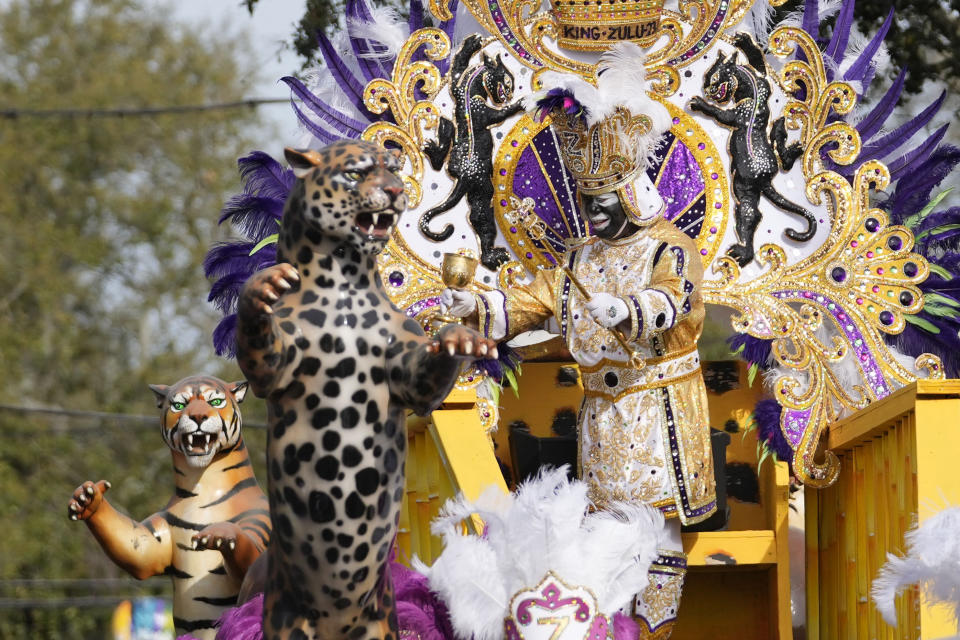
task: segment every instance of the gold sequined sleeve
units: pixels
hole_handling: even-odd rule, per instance
[[[496,290],[476,295],[478,314],[478,328],[487,337],[497,340],[507,339],[539,326],[554,313],[556,299],[554,287],[557,270],[540,270],[530,284],[512,287],[504,291]]]
[[[635,294],[626,296],[631,325],[630,336],[633,340],[647,341],[653,336],[670,329],[691,312],[690,296],[697,284],[688,279],[689,273],[688,265],[691,258],[689,252],[682,247],[665,242],[658,249],[654,259],[654,264],[649,287]]]

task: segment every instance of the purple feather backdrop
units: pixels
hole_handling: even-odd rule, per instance
[[[265,152],[255,151],[237,161],[243,185],[242,193],[230,199],[222,210],[219,223],[230,222],[243,238],[214,244],[204,259],[204,275],[213,281],[208,298],[225,316],[214,329],[213,340],[217,355],[235,357],[236,304],[241,288],[248,278],[258,271],[276,263],[276,246],[270,243],[250,255],[256,245],[278,231],[285,200],[295,181],[292,171],[285,169]]]

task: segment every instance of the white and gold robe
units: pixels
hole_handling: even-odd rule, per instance
[[[579,416],[580,476],[588,485],[592,500],[600,507],[611,501],[639,502],[660,508],[667,518],[679,517],[684,524],[697,523],[715,512],[716,502],[706,395],[697,348],[705,313],[700,289],[703,271],[695,243],[668,221],[661,218],[629,237],[609,242],[596,238],[564,255],[565,262],[588,292],[613,294],[626,302],[630,312],[628,341],[646,361],[642,370],[630,367],[630,356],[608,331],[592,320],[582,295],[561,269],[541,270],[529,285],[477,295],[479,329],[498,341],[538,326],[551,315],[556,317],[569,351],[580,366],[585,393]]]

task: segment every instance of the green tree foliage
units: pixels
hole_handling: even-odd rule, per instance
[[[916,0],[891,2],[887,0],[858,0],[856,7],[858,25],[864,33],[873,34],[883,22],[892,4],[895,9],[895,20],[885,40],[890,52],[895,74],[904,67],[909,70],[904,89],[912,94],[918,92],[926,80],[942,80],[952,92],[960,91],[960,58],[955,54],[960,48],[960,0]]]
[[[0,378],[0,403],[156,415],[150,383],[171,383],[188,374],[207,372],[238,380],[238,370],[215,357],[209,335],[219,315],[205,300],[208,287],[200,266],[205,251],[219,233],[216,216],[226,197],[239,190],[235,159],[251,150],[245,134],[258,114],[247,109],[130,117],[0,117]],[[173,491],[170,457],[154,425],[21,414],[0,408],[0,523],[0,638],[105,638],[109,608],[17,609],[11,599],[101,595],[99,591],[34,590],[9,580],[117,578],[125,576],[108,561],[83,525],[66,519],[66,503],[75,486],[87,479],[111,479],[110,500],[139,520],[162,507]],[[0,4],[0,104],[3,110],[99,109],[208,104],[240,99],[254,72],[242,53],[245,42],[234,34],[201,33],[144,9],[134,0],[16,0]],[[263,431],[247,434],[254,460],[262,459]],[[248,420],[259,412],[253,397],[243,405]],[[154,578],[154,589],[169,590],[167,578]],[[133,579],[123,593],[136,592]]]

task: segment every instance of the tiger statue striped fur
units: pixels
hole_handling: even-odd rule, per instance
[[[237,604],[238,592],[247,569],[265,549],[272,533],[268,502],[255,477],[241,433],[241,415],[238,406],[247,391],[247,382],[228,383],[213,377],[193,375],[171,386],[150,385],[162,414],[161,436],[173,455],[174,495],[163,509],[138,523],[114,508],[103,496],[111,485],[108,481],[85,482],[75,490],[67,508],[71,520],[83,520],[108,556],[119,566],[139,580],[162,574],[172,577],[174,589],[173,616],[178,634],[189,633],[201,640],[214,640],[216,619],[227,609]]]

